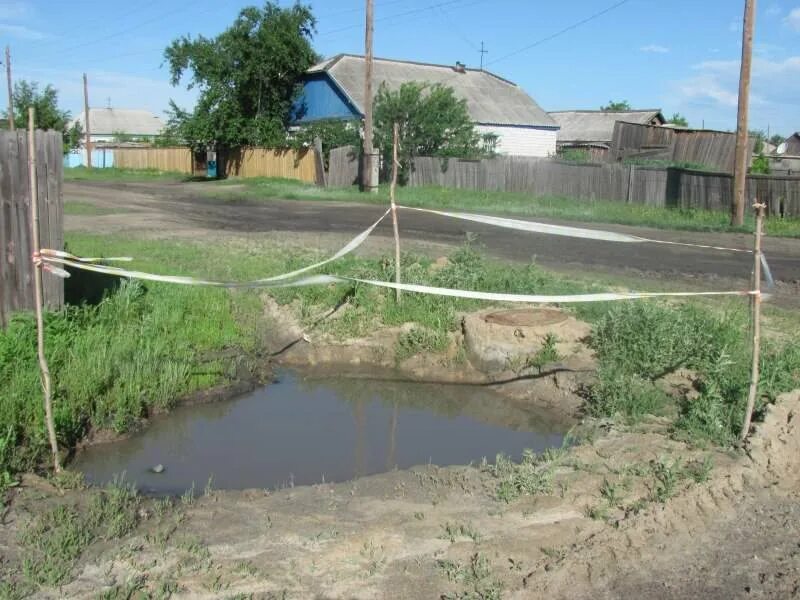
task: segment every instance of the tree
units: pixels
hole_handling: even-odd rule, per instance
[[[766,139],[766,133],[761,130],[749,130],[748,135],[752,143],[753,153],[758,155],[762,153],[764,149],[764,143]]]
[[[460,157],[464,158],[481,156],[485,148],[492,148],[492,140],[486,139],[476,131],[467,109],[466,100],[456,98],[453,88],[439,84],[430,85],[418,82],[408,82],[391,92],[386,85],[382,84],[376,95],[374,103],[374,139],[376,148],[381,153],[385,165],[391,168],[393,137],[393,125],[396,121],[399,126],[399,151],[398,158],[401,165],[401,177],[406,178],[413,156]]]
[[[244,8],[230,27],[214,38],[184,36],[173,41],[164,53],[171,75],[171,83],[178,86],[185,75],[188,79],[187,89],[198,88],[201,94],[194,111],[188,112],[171,103],[169,123],[170,133],[197,148],[210,144],[279,146],[284,144],[293,102],[300,91],[299,79],[318,58],[310,43],[315,26],[315,20],[309,7],[298,3],[283,9],[276,2],[268,1],[263,8],[251,7]]]
[[[32,106],[35,110],[35,122],[38,129],[58,131],[62,133],[64,153],[79,146],[83,133],[79,123],[70,124],[70,111],[60,109],[58,105],[58,92],[50,83],[40,90],[39,82],[29,82],[25,80],[20,80],[14,83],[13,95],[14,115],[15,122],[22,128],[27,128],[28,118],[28,108]],[[7,108],[3,114],[3,119],[7,121],[8,113]]]
[[[601,106],[600,111],[613,112],[626,111],[631,110],[631,106],[627,100],[621,101],[609,101],[608,105],[604,106]]]
[[[671,124],[675,125],[679,127],[689,127],[689,123],[687,119],[679,113],[675,112],[672,116],[667,122]]]
[[[779,134],[774,134],[769,138],[769,142],[775,146],[778,146],[784,142],[786,138],[783,136]]]
[[[334,148],[346,146],[352,146],[360,150],[362,142],[360,135],[360,122],[353,120],[329,119],[323,119],[300,127],[289,136],[288,143],[289,147],[299,150],[313,146],[316,138],[320,138],[322,145],[323,159],[326,169],[329,163],[330,151]]]

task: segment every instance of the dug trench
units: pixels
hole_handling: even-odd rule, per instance
[[[598,360],[586,344],[589,326],[567,313],[551,310],[488,309],[460,316],[461,328],[437,343],[438,352],[420,352],[427,332],[414,327],[382,328],[360,339],[338,340],[296,319],[296,307],[282,306],[265,297],[265,318],[272,323],[266,352],[277,367],[313,367],[315,372],[351,378],[394,379],[488,387],[516,406],[548,411],[554,421],[574,424],[564,445],[512,461],[503,455],[466,466],[423,465],[335,483],[239,491],[207,489],[175,497],[155,498],[135,494],[123,483],[86,488],[74,480],[27,477],[11,493],[0,533],[3,580],[0,597],[85,598],[175,597],[208,598],[492,598],[671,597],[791,597],[800,587],[797,506],[800,393],[784,394],[769,406],[744,448],[733,450],[676,439],[665,417],[648,417],[631,426],[585,416],[582,392],[594,379]],[[691,394],[691,373],[674,373],[659,383],[672,394]],[[315,320],[344,318],[336,310]]]

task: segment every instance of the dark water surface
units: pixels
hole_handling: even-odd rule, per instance
[[[305,379],[294,372],[280,372],[278,382],[240,398],[213,404],[179,407],[170,414],[153,420],[145,430],[123,441],[91,447],[77,455],[73,468],[83,471],[90,482],[105,483],[124,471],[126,480],[135,482],[141,491],[152,493],[180,493],[194,486],[200,491],[212,475],[214,489],[275,488],[281,486],[345,481],[359,476],[430,463],[441,465],[466,464],[502,452],[518,458],[526,447],[538,451],[561,445],[567,426],[542,412],[524,408],[483,387],[342,379]],[[160,475],[149,470],[160,463],[166,468]]]

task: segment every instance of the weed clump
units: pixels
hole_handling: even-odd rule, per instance
[[[498,500],[510,502],[522,495],[539,495],[551,493],[553,489],[553,474],[554,462],[559,451],[551,451],[538,455],[531,450],[524,450],[521,462],[516,463],[507,456],[502,454],[498,454],[494,464],[485,464],[482,469],[489,473],[499,481],[496,488],[496,496]]]
[[[81,509],[75,506],[59,505],[36,517],[20,536],[22,551],[21,569],[23,578],[28,585],[39,586],[43,585],[56,586],[69,581],[74,565],[88,546],[97,539],[114,539],[122,537],[134,529],[138,522],[138,511],[140,499],[133,487],[126,484],[120,479],[116,479],[93,497],[87,508]]]
[[[747,329],[743,311],[717,316],[710,311],[693,305],[674,306],[652,302],[618,303],[595,326],[592,343],[600,362],[598,381],[587,392],[588,413],[601,417],[621,417],[633,423],[650,414],[663,414],[671,399],[657,384],[658,379],[679,369],[688,369],[695,374],[696,397],[679,399],[673,428],[676,435],[691,441],[729,445],[736,439],[743,418],[749,378],[750,349],[744,333]],[[767,344],[761,359],[762,371],[756,416],[780,393],[791,390],[800,380],[800,344],[792,342],[781,349]]]

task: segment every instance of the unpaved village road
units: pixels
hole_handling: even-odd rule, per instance
[[[412,211],[401,211],[400,216],[401,237],[408,242],[454,247],[463,243],[468,232],[475,234],[488,253],[497,258],[526,262],[533,259],[544,267],[557,270],[641,278],[645,290],[647,279],[673,285],[677,280],[699,288],[716,289],[747,286],[753,262],[748,254],[655,244],[625,244],[519,232]],[[282,232],[304,234],[337,234],[343,238],[361,231],[378,217],[384,209],[378,206],[352,203],[286,200],[252,201],[225,201],[209,197],[207,183],[144,183],[65,182],[66,200],[90,202],[102,207],[139,212],[138,217],[131,214],[113,214],[92,218],[92,230],[104,231],[106,222],[110,231],[172,227],[228,233]],[[654,239],[741,248],[752,248],[752,236],[743,234],[680,232],[618,225],[591,224],[535,219],[544,222],[615,231]],[[765,252],[778,285],[777,295],[791,304],[800,290],[800,239],[766,238]],[[387,219],[374,233],[378,238],[391,238],[391,222]],[[66,220],[68,228],[82,229],[79,217]]]

